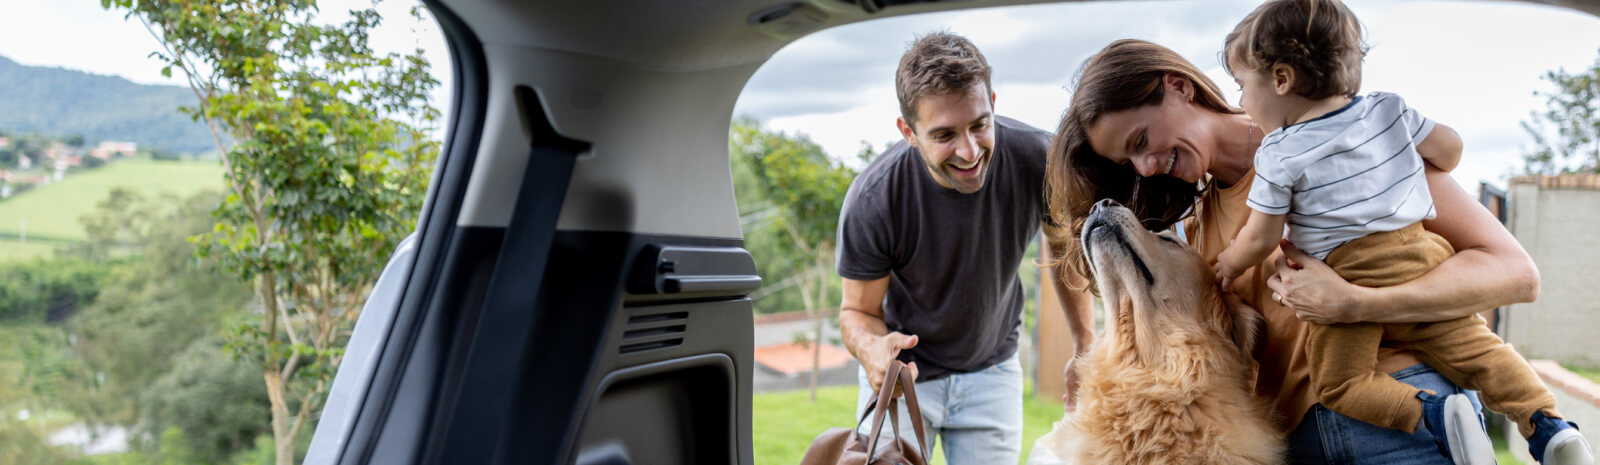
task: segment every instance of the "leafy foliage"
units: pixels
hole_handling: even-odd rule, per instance
[[[758,122],[751,120],[738,120],[730,128],[730,164],[744,232],[745,247],[756,259],[758,271],[765,279],[763,289],[757,292],[756,308],[760,314],[808,308],[802,282],[813,273],[827,273],[831,268],[831,261],[819,269],[818,255],[797,246],[788,226],[795,221],[793,204],[810,211],[805,215],[822,220],[809,233],[813,240],[809,244],[820,244],[816,239],[825,235],[830,245],[837,225],[838,209],[855,173],[823,153],[821,148],[803,136],[794,136],[762,130]],[[819,292],[825,287],[828,294],[838,296],[839,282],[828,279],[814,284]],[[786,190],[791,183],[820,182],[807,192]],[[869,147],[858,154],[863,163],[875,154]],[[829,196],[838,199],[830,205]],[[817,176],[808,180],[798,176]],[[837,189],[832,194],[825,191],[830,188]]]
[[[736,124],[731,129],[730,146],[734,157],[748,160],[755,182],[754,187],[782,213],[774,218],[774,226],[792,232],[793,245],[807,252],[832,242],[836,233],[840,208],[855,171],[828,157],[818,145],[806,138],[765,131],[750,123]]]
[[[833,281],[831,270],[839,214],[849,185],[856,175],[855,171],[828,157],[817,145],[806,138],[764,131],[755,125],[736,123],[730,130],[730,153],[737,159],[743,159],[748,165],[743,168],[753,175],[753,186],[778,214],[772,216],[770,227],[785,232],[790,241],[779,243],[798,267],[790,279],[798,280],[803,303],[814,321],[813,334],[819,337],[823,332],[824,308],[830,308],[829,291]],[[815,399],[820,359],[820,344],[814,344],[810,381],[813,402]]]
[[[1533,138],[1534,148],[1523,156],[1527,173],[1548,175],[1579,172],[1600,173],[1600,58],[1596,63],[1587,69],[1569,73],[1564,68],[1548,72],[1543,78],[1555,86],[1553,91],[1536,91],[1535,95],[1546,97],[1546,109],[1530,113],[1530,119],[1522,123],[1524,130]]]
[[[258,370],[248,365],[234,363],[223,349],[223,342],[219,336],[197,340],[182,352],[176,355],[172,370],[156,379],[142,394],[141,401],[145,409],[144,428],[153,433],[163,433],[175,429],[181,433],[182,444],[166,441],[157,448],[161,453],[185,457],[184,463],[226,463],[232,457],[251,448],[256,437],[271,433],[261,420],[269,416],[269,400]]]
[[[55,261],[36,261],[0,265],[0,324],[31,324],[43,323],[50,319],[59,320],[71,314],[94,299],[110,273],[107,267],[77,260]]]
[[[152,54],[165,64],[162,73],[181,72],[199,99],[187,112],[210,127],[218,146],[230,191],[215,213],[218,222],[213,232],[198,239],[203,254],[254,285],[263,305],[261,317],[230,331],[228,349],[262,368],[271,407],[277,464],[291,464],[299,432],[317,412],[362,298],[381,270],[382,260],[414,226],[438,143],[427,136],[440,114],[428,104],[429,91],[437,85],[420,50],[408,55],[375,53],[368,45],[369,32],[382,20],[374,9],[352,10],[346,22],[325,25],[313,20],[319,10],[312,0],[177,0],[171,1],[101,0],[144,22],[162,42],[163,50]]]
[[[105,423],[134,424],[144,414],[140,396],[174,367],[174,360],[198,340],[219,337],[224,323],[242,318],[251,291],[236,277],[217,272],[215,262],[195,259],[195,247],[187,238],[212,229],[209,212],[221,201],[218,192],[203,192],[184,199],[167,196],[151,199],[126,191],[116,191],[100,204],[98,213],[83,219],[89,238],[75,253],[92,260],[115,256],[126,257],[91,305],[73,317],[66,327],[79,341],[73,348],[93,376],[84,375],[86,385],[94,386],[81,403],[80,415]],[[190,398],[200,408],[226,410],[226,405],[209,403]],[[214,347],[217,356],[223,356],[219,342]]]

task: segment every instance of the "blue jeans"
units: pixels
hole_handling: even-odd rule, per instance
[[[1440,453],[1428,428],[1420,422],[1413,434],[1384,428],[1350,418],[1317,404],[1310,408],[1297,428],[1287,437],[1291,464],[1361,464],[1401,465],[1428,464],[1451,465],[1452,460]],[[1440,397],[1464,391],[1480,412],[1483,407],[1475,392],[1462,390],[1426,364],[1417,364],[1392,373],[1393,378],[1416,387],[1435,391]]]
[[[951,374],[936,380],[915,383],[915,391],[921,408],[930,455],[936,438],[940,437],[946,463],[952,465],[983,464],[1013,464],[1018,462],[1021,450],[1023,417],[1022,410],[1023,382],[1022,371],[1018,357],[1014,354],[1004,361],[976,372]],[[857,418],[864,412],[866,404],[875,394],[868,383],[864,370],[858,370],[859,388]],[[899,410],[900,436],[912,443],[916,442],[909,415],[902,402]],[[882,435],[891,434],[890,422],[885,420]],[[865,434],[871,423],[870,417],[860,430]]]

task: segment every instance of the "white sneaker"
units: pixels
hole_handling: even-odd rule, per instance
[[[1455,465],[1493,465],[1497,462],[1491,441],[1479,420],[1478,415],[1469,399],[1466,395],[1458,393],[1447,396],[1444,403],[1444,415],[1445,433],[1451,457]]]
[[[1544,454],[1545,460],[1544,465],[1593,465],[1595,460],[1586,441],[1577,429],[1573,428],[1559,430],[1551,439],[1547,446]]]

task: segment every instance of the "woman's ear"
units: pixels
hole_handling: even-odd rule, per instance
[[[1188,78],[1176,73],[1168,72],[1163,77],[1163,85],[1166,91],[1182,96],[1184,101],[1192,101],[1194,97],[1194,83]]]

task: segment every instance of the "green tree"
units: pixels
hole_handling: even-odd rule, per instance
[[[841,163],[828,157],[819,146],[805,137],[765,131],[751,122],[738,122],[730,129],[730,153],[734,158],[745,158],[754,177],[754,187],[777,211],[768,227],[775,228],[788,237],[787,247],[810,259],[797,264],[802,298],[814,321],[813,364],[810,381],[811,399],[815,400],[823,322],[828,316],[821,307],[827,305],[839,213],[847,190],[856,173]]]
[[[163,45],[154,55],[166,64],[162,73],[181,72],[198,99],[187,111],[212,129],[230,192],[215,213],[218,221],[212,233],[198,239],[203,255],[217,258],[224,267],[254,285],[262,308],[261,318],[235,328],[227,345],[236,355],[259,365],[269,398],[276,463],[286,465],[295,462],[296,438],[318,411],[362,299],[380,272],[383,259],[414,226],[438,142],[428,137],[440,115],[428,102],[429,91],[438,85],[419,49],[411,54],[379,54],[368,46],[368,36],[381,19],[374,9],[353,10],[342,24],[319,24],[314,0],[102,0],[102,6],[122,8],[145,24]]]
[[[40,324],[63,319],[94,300],[112,271],[108,267],[78,260],[34,261],[0,265],[0,324]]]
[[[1530,174],[1548,175],[1579,172],[1600,173],[1600,58],[1590,68],[1569,73],[1564,68],[1549,72],[1543,77],[1555,87],[1550,91],[1536,91],[1535,95],[1546,97],[1546,109],[1530,113],[1530,119],[1521,124],[1534,141],[1534,148],[1524,155],[1525,171]]]
[[[796,252],[788,244],[789,240],[786,233],[772,227],[773,221],[782,212],[766,198],[759,186],[760,182],[754,171],[752,157],[731,150],[730,162],[734,188],[739,209],[745,247],[755,259],[758,274],[766,278],[761,289],[752,294],[757,313],[771,313],[804,308],[798,286],[799,280],[791,273],[798,268],[812,260]],[[760,123],[752,121],[740,121],[735,123],[754,127]]]
[[[222,199],[218,192],[202,192],[183,199],[170,196],[149,199],[130,192],[113,191],[98,207],[96,213],[81,218],[89,238],[74,251],[93,261],[116,257],[121,263],[90,305],[72,317],[66,326],[79,342],[72,347],[87,368],[84,384],[92,388],[75,403],[81,417],[104,423],[133,424],[147,416],[140,399],[154,382],[173,368],[175,359],[198,339],[220,336],[223,324],[243,318],[251,290],[235,276],[218,272],[215,261],[195,259],[195,246],[187,238],[213,229],[210,213]],[[229,407],[195,397],[196,408],[221,409]],[[217,343],[217,355],[224,355]],[[60,397],[74,397],[64,391]]]
[[[162,441],[158,448],[158,454],[188,457],[187,463],[226,463],[234,456],[252,448],[254,438],[270,432],[260,420],[269,414],[269,401],[258,371],[244,364],[233,363],[223,349],[224,341],[215,336],[196,340],[173,358],[172,369],[156,378],[142,394],[140,399],[144,411],[142,427],[154,437],[159,437],[174,428],[181,432],[182,441]]]

